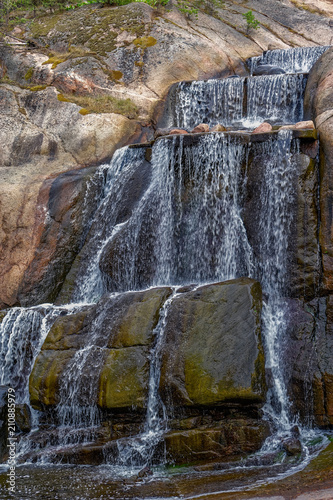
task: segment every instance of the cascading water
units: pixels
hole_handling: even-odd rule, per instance
[[[266,51],[262,56],[250,58],[249,63],[250,70],[252,75],[256,67],[261,64],[269,64],[284,69],[288,73],[308,73],[315,63],[324,52],[330,48],[330,46],[316,46],[312,47],[301,47],[285,50],[281,49]]]
[[[101,272],[99,268],[100,258],[103,251],[107,245],[126,224],[131,214],[131,210],[124,208],[124,199],[128,194],[128,185],[131,185],[130,181],[144,162],[144,149],[124,147],[116,151],[109,166],[103,166],[106,176],[105,186],[100,205],[93,219],[91,235],[88,236],[88,243],[85,253],[82,258],[84,262],[83,271],[78,279],[75,291],[72,300],[75,302],[92,302],[98,300],[101,296],[104,290]],[[141,195],[140,184],[144,184],[144,180],[139,177],[137,180],[138,184],[133,186],[133,190],[138,190]],[[150,172],[144,174],[149,178]]]
[[[161,354],[167,317],[170,306],[173,301],[177,296],[177,289],[175,288],[172,294],[165,302],[160,312],[159,320],[153,333],[155,340],[151,358],[149,381],[149,392],[147,404],[147,412],[143,432],[139,435],[125,441],[119,440],[117,444],[119,452],[119,460],[120,465],[131,466],[141,465],[151,466],[153,456],[155,449],[162,439],[167,429],[167,420],[165,407],[159,394],[159,386],[161,367]]]
[[[274,122],[285,123],[294,123],[303,120],[303,97],[307,79],[302,75],[281,75],[259,76],[247,79],[248,92],[247,103],[247,115],[245,123],[250,127],[269,119]]]
[[[267,75],[248,78],[233,78],[225,80],[211,80],[199,82],[180,82],[175,90],[174,105],[175,123],[171,120],[173,125],[191,130],[197,124],[202,122],[212,125],[220,123],[228,127],[249,128],[254,127],[266,120],[270,120],[279,123],[294,123],[303,119],[303,97],[307,78],[302,74],[292,74],[288,75]]]
[[[1,351],[1,383],[17,387],[22,402],[28,402],[28,378],[35,360],[50,328],[59,315],[80,312],[87,304],[99,301],[100,313],[95,316],[90,327],[87,343],[79,348],[62,373],[56,415],[60,428],[57,445],[64,446],[88,442],[94,438],[95,429],[101,423],[97,400],[96,381],[100,372],[108,340],[104,334],[103,298],[116,306],[126,293],[162,285],[174,286],[173,293],[160,308],[158,321],[153,333],[154,339],[150,362],[149,389],[145,422],[140,433],[118,443],[118,463],[128,465],[150,465],[155,450],[167,428],[165,413],[158,391],[161,366],[160,356],[169,309],[178,298],[177,287],[190,283],[201,284],[248,276],[261,282],[264,294],[262,318],[266,349],[266,366],[270,374],[270,387],[265,410],[278,432],[288,433],[292,424],[279,349],[286,331],[286,292],[288,284],[288,243],[291,229],[295,168],[291,155],[298,151],[290,131],[280,131],[261,143],[253,141],[247,133],[212,133],[203,135],[160,138],[155,143],[150,154],[146,147],[125,147],[116,152],[110,165],[100,167],[99,174],[105,177],[104,191],[86,239],[86,243],[77,260],[75,271],[78,277],[70,306],[43,305],[28,309],[16,308],[7,313],[0,327]],[[302,120],[302,101],[306,78],[302,75],[269,75],[252,78],[238,78],[179,84],[176,93],[175,119],[178,126],[190,128],[199,122],[248,125],[267,119],[289,122]],[[249,155],[263,157],[263,170],[257,190],[258,209],[256,234],[250,238],[245,214]],[[305,70],[299,61],[307,53],[315,58],[324,48],[281,56],[280,51],[265,55],[265,62],[276,65],[279,57],[286,58],[292,71]],[[27,451],[22,438],[22,450]]]
[[[264,155],[268,160],[260,186],[259,209],[261,216],[258,221],[258,239],[257,244],[259,256],[266,256],[259,259],[256,263],[255,277],[262,283],[263,292],[267,298],[263,305],[263,331],[266,347],[266,367],[271,374],[272,383],[266,405],[266,411],[274,421],[276,429],[285,431],[290,429],[291,425],[287,392],[284,380],[283,366],[280,354],[281,345],[286,333],[286,318],[287,304],[285,299],[288,282],[287,270],[288,266],[288,248],[293,218],[292,206],[295,199],[295,164],[291,159],[292,145],[292,132],[288,130],[279,131],[274,153],[273,155],[270,143],[264,142],[257,149],[257,154]]]
[[[186,144],[186,138],[159,139],[153,147],[152,158],[152,181],[136,210],[124,228],[111,243],[112,249],[106,249],[106,253],[111,251],[115,258],[116,266],[111,271],[108,286],[108,291],[124,291],[168,284],[177,285],[194,282],[201,283],[216,281],[250,274],[251,264],[251,252],[240,213],[240,199],[242,195],[242,168],[246,159],[246,149],[237,137],[226,137],[220,134],[210,134],[199,138],[197,144]]]
[[[182,82],[177,86],[175,94],[175,115],[176,121],[175,125],[179,127],[192,128],[199,123],[204,122],[212,125],[220,122],[228,126],[241,121],[243,116],[244,85],[245,78],[231,78],[233,79],[186,82]]]
[[[29,403],[29,390],[28,386],[30,373],[42,345],[51,326],[57,317],[66,308],[56,308],[51,305],[41,305],[30,309],[16,308],[9,310],[0,326],[0,385],[6,385],[16,390],[17,403]]]

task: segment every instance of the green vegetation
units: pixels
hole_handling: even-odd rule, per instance
[[[25,80],[27,80],[27,81],[31,79],[33,75],[34,70],[33,67],[30,67],[25,75]]]
[[[148,36],[149,37],[145,36],[144,37],[138,38],[133,41],[134,45],[143,49],[153,46],[157,43],[157,41],[154,37]]]
[[[252,28],[253,29],[258,29],[260,25],[260,23],[255,17],[251,10],[250,9],[247,13],[243,14],[244,19],[246,20],[247,26],[247,34],[249,34]]]
[[[60,11],[67,10],[75,10],[85,6],[100,3],[110,6],[122,6],[138,2],[146,3],[154,8],[160,8],[168,5],[169,0],[76,0],[69,1],[67,0],[0,0],[0,24],[5,30],[9,29],[14,25],[23,24],[35,17],[46,13],[53,14]],[[177,0],[176,6],[182,13],[188,17],[192,15],[198,16],[199,10],[214,15],[216,8],[224,8],[224,0]],[[46,25],[50,23],[46,22]]]
[[[28,87],[27,88],[31,91],[38,91],[45,90],[47,86],[45,85],[34,85],[36,86]]]
[[[82,108],[78,113],[85,115],[89,113],[114,113],[123,115],[131,119],[137,118],[138,114],[138,107],[129,99],[118,99],[109,95],[104,95],[92,96],[88,95],[84,96],[78,96],[70,94],[62,95],[64,94],[58,94],[58,100],[64,102],[71,102],[76,104]]]

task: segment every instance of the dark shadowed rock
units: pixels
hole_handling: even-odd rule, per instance
[[[30,408],[26,403],[24,404],[20,404],[16,405],[15,412],[16,423],[18,430],[18,431],[26,433],[31,431],[32,425],[32,421]]]
[[[296,438],[292,437],[283,441],[282,444],[283,449],[285,450],[288,456],[293,456],[301,454],[302,450],[302,446],[300,440]]]
[[[0,386],[0,461],[1,463],[8,451],[7,445],[8,443],[8,412],[7,397],[8,387],[4,386]]]
[[[44,226],[36,224],[39,235],[39,244],[33,259],[31,263],[25,272],[19,292],[20,303],[24,306],[29,306],[38,303],[54,302],[65,278],[70,269],[75,257],[82,247],[93,214],[96,209],[102,186],[102,178],[96,174],[96,168],[87,168],[68,172],[59,176],[55,180],[51,179],[45,182],[40,192],[40,205],[46,205],[48,217],[45,218]]]
[[[333,126],[333,88],[332,84],[333,80],[332,72],[333,64],[333,50],[331,49],[324,53],[314,66],[310,72],[305,94],[304,105],[305,120],[313,120],[320,135],[321,151],[320,160],[321,166],[320,203],[321,221],[319,235],[322,256],[323,276],[323,286],[326,291],[333,292],[333,246],[332,235],[333,225],[332,210],[333,188],[333,142],[332,138]]]
[[[262,64],[257,66],[256,66],[253,72],[253,76],[268,75],[281,74],[285,74],[286,72],[284,69],[279,67],[267,64]]]

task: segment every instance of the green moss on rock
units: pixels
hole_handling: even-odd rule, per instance
[[[35,86],[29,87],[29,90],[34,92],[36,91],[40,91],[45,90],[47,86],[45,85],[37,85]]]
[[[41,16],[33,21],[30,28],[31,30],[32,38],[48,44],[52,46],[60,43],[74,46],[79,45],[84,46],[100,55],[104,56],[116,48],[116,39],[119,33],[122,28],[139,38],[145,34],[145,25],[142,21],[142,6],[139,4],[133,4],[125,6],[111,7],[106,6],[102,9],[97,9],[93,6],[87,6],[83,8],[45,16]],[[148,43],[152,43],[151,39]]]
[[[148,356],[149,352],[148,348],[139,347],[129,347],[122,349],[110,350],[103,367],[100,379],[99,396],[98,402],[100,407],[105,408],[128,408],[133,407],[144,408],[148,392],[149,368]]]
[[[25,81],[26,79],[27,81],[31,79],[33,75],[34,69],[33,67],[30,67],[26,73],[24,79],[25,77]]]
[[[181,404],[188,406],[197,405],[210,406],[230,401],[238,402],[244,400],[259,403],[263,401],[266,387],[259,383],[264,373],[264,362],[260,334],[261,294],[260,285],[253,280],[243,278],[223,283],[209,285],[198,288],[195,292],[188,292],[175,301],[168,315],[163,353],[160,388],[168,405]]]
[[[63,95],[62,94],[58,94],[57,97],[58,100],[62,102],[71,102],[70,100]]]
[[[84,108],[82,108],[81,110],[80,108],[79,114],[83,115],[83,116],[87,115],[91,113],[90,111]]]
[[[134,45],[143,49],[154,46],[157,42],[157,41],[154,37],[150,36],[143,36],[145,37],[138,38],[133,41],[133,43]]]

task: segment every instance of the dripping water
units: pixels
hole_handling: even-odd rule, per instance
[[[104,290],[103,281],[99,266],[101,256],[104,249],[126,222],[129,215],[124,208],[125,189],[129,181],[144,161],[144,149],[124,147],[116,151],[111,161],[110,165],[103,165],[102,168],[106,176],[104,191],[98,208],[92,222],[92,229],[88,236],[85,248],[85,253],[80,256],[82,262],[80,268],[80,272],[72,299],[75,302],[96,302],[102,295]]]
[[[82,269],[87,268],[80,276],[74,295],[76,301],[96,301],[106,292],[115,291],[120,292],[166,284],[177,285],[193,282],[201,283],[226,280],[240,276],[251,276],[261,281],[265,297],[263,309],[263,328],[266,345],[267,366],[273,381],[265,409],[277,430],[288,431],[292,422],[279,352],[286,332],[287,303],[284,296],[288,280],[286,262],[292,214],[294,164],[291,159],[291,132],[279,132],[278,141],[271,140],[261,146],[268,159],[260,187],[261,213],[259,220],[258,241],[259,255],[267,255],[267,260],[257,259],[249,242],[243,220],[243,198],[246,180],[246,146],[234,137],[222,134],[211,134],[199,137],[196,143],[187,144],[186,138],[160,139],[154,144],[149,181],[141,190],[130,211],[124,210],[123,203],[129,181],[146,160],[144,149],[124,148],[116,152],[110,166],[103,166],[100,172],[106,179],[104,192],[87,238],[86,252],[81,255]],[[296,121],[300,119],[301,111],[293,102],[301,100],[305,82],[303,75],[276,75],[248,79],[247,115],[243,115],[244,79],[225,81],[196,82],[179,85],[177,116],[179,126],[191,127],[201,121],[234,123],[245,118],[253,122],[266,119]],[[88,344],[79,350],[63,373],[57,415],[63,431],[62,444],[77,443],[76,431],[80,428],[93,430],[83,442],[93,439],[94,428],[101,422],[96,403],[95,374],[83,390],[81,375],[88,366],[97,374],[103,361],[105,339],[99,336],[100,322],[95,322]],[[51,325],[61,310],[50,308],[50,317],[46,309],[37,314],[34,308],[27,310],[13,309],[4,320],[1,333],[4,368],[1,377],[4,384],[17,379],[18,388],[24,387],[21,401],[27,401],[27,380],[35,359]],[[161,309],[159,321],[154,331],[155,345],[151,360],[148,403],[145,425],[142,433],[128,443],[119,442],[120,463],[150,463],[155,449],[167,427],[164,408],[158,393],[160,370],[160,354],[168,311],[176,294],[176,290]],[[111,246],[118,258],[118,266],[110,277],[103,268],[103,259]],[[34,347],[31,354],[14,339],[24,331]],[[227,93],[231,102],[221,99],[222,88]],[[69,426],[75,428],[72,436],[65,435]],[[12,361],[18,353],[19,361],[15,370]],[[149,263],[153,263],[147,276],[143,272]],[[298,71],[295,61],[291,71]],[[267,99],[271,100],[270,107],[265,106]]]
[[[159,393],[159,386],[161,371],[161,353],[163,346],[165,329],[167,321],[167,317],[172,303],[177,296],[177,288],[174,288],[170,297],[166,300],[161,309],[158,323],[154,330],[153,335],[155,340],[150,359],[150,369],[148,389],[147,409],[143,432],[136,436],[127,440],[118,440],[117,445],[119,453],[119,464],[127,466],[151,466],[156,448],[162,440],[164,435],[167,430],[167,416],[165,407]],[[164,453],[164,457],[159,456],[159,461],[165,464],[166,458]]]
[[[292,148],[292,131],[284,130],[279,132],[273,154],[270,143],[264,142],[259,146],[260,154],[267,156],[266,165],[260,187],[260,217],[258,223],[258,244],[260,259],[256,264],[256,279],[261,282],[264,295],[267,297],[263,304],[262,318],[263,326],[263,335],[266,347],[266,368],[271,375],[271,386],[265,408],[266,413],[273,421],[275,425],[275,430],[288,430],[292,426],[289,411],[289,403],[284,378],[281,351],[287,328],[286,319],[287,305],[285,297],[288,281],[287,273],[288,253],[288,245],[293,217],[292,205],[295,199],[295,165],[291,158]]]
[[[303,119],[303,96],[307,79],[301,74],[299,75],[279,75],[259,76],[248,79],[247,110],[247,115],[244,124],[250,127],[257,125],[268,119],[272,122],[285,123],[295,123]]]
[[[251,252],[241,215],[241,202],[244,179],[242,175],[246,160],[245,147],[238,138],[215,133],[199,137],[196,144],[188,144],[185,138],[159,139],[153,147],[152,160],[152,180],[149,188],[121,234],[121,238],[114,242],[112,253],[117,264],[111,271],[112,278],[108,284],[108,291],[121,291],[146,288],[150,286],[177,285],[218,281],[239,276],[245,276],[251,273]]]

